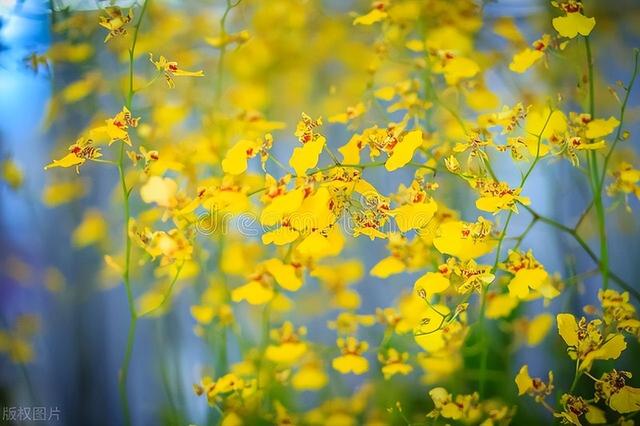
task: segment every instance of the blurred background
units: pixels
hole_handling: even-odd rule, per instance
[[[128,321],[125,293],[120,281],[104,272],[104,254],[119,249],[122,224],[117,218],[116,170],[100,167],[84,167],[79,177],[69,168],[66,179],[44,173],[43,166],[51,161],[55,145],[68,146],[90,121],[97,109],[119,104],[98,91],[76,103],[53,102],[63,88],[97,68],[106,76],[124,70],[103,47],[103,33],[81,25],[97,25],[95,1],[0,0],[0,160],[10,160],[21,169],[22,181],[0,180],[0,328],[20,334],[26,345],[16,354],[0,353],[0,404],[4,407],[45,407],[59,414],[59,425],[110,425],[122,423],[116,380],[125,344]],[[191,385],[199,380],[202,366],[212,362],[216,351],[195,335],[189,307],[197,297],[196,287],[185,281],[168,314],[140,322],[129,383],[135,425],[172,424],[171,407],[178,407],[183,424],[204,424],[209,408],[192,394]],[[255,101],[275,119],[286,121],[290,140],[299,112],[322,113],[331,100],[320,95],[335,78],[339,87],[360,84],[357,73],[351,82],[338,79],[344,71],[359,68],[347,62],[349,47],[319,47],[313,28],[293,32],[292,51],[280,55],[303,55],[273,66],[267,90],[247,85],[265,99]],[[599,84],[599,108],[603,116],[616,115],[618,106],[605,86],[629,80],[633,47],[640,46],[640,3],[632,0],[611,2],[600,0],[586,3],[598,22],[594,42]],[[536,169],[525,189],[537,210],[563,223],[573,223],[590,198],[589,190],[567,161]],[[492,31],[491,23],[501,17],[513,17],[528,40],[535,40],[542,31],[550,31],[551,8],[545,1],[496,0],[483,4],[484,27],[477,35],[478,50],[500,50],[505,42]],[[504,68],[486,71],[487,84],[507,106],[534,93],[572,93],[577,74],[566,71],[573,65],[560,63],[517,79]],[[633,213],[612,205],[608,217],[612,269],[634,286],[640,278],[637,200],[630,200]],[[540,223],[525,241],[548,270],[567,276],[594,269],[595,265],[571,240]],[[158,16],[170,10],[186,14],[175,21],[182,38],[197,14],[201,20],[192,23],[195,31],[208,27],[211,36],[225,7],[224,1],[156,1],[145,28],[169,24]],[[368,10],[367,1],[290,1],[274,3],[272,12],[290,16],[295,12],[310,22],[315,18],[298,10],[311,7],[329,21],[354,11]],[[360,311],[369,313],[399,296],[402,286],[365,275],[354,287],[364,296]],[[83,247],[73,243],[74,231],[83,220],[87,209],[100,209],[112,218],[101,242]],[[554,302],[554,309],[576,309],[594,300],[599,277],[586,277],[570,295]],[[51,49],[67,37],[84,41],[94,51],[85,62],[57,61]],[[360,257],[368,270],[387,254],[384,242],[365,239],[348,246],[347,257]],[[626,126],[633,135],[620,151],[630,159],[639,146],[640,90],[632,94]],[[552,342],[517,353],[517,358],[548,369],[550,353],[565,351]],[[229,17],[229,31],[264,24],[252,15],[249,1]],[[305,319],[315,336],[332,344],[334,337],[323,325],[335,314],[309,313]],[[462,191],[449,201],[468,221],[477,217],[470,194]],[[390,180],[371,174],[371,180],[383,194],[396,190],[398,183],[410,180],[410,173]],[[335,149],[345,143],[349,133],[338,125],[325,127],[330,145]],[[212,56],[212,62],[204,62],[205,74],[215,74],[215,52],[199,47],[193,54]],[[497,164],[496,172],[507,179],[520,176],[511,163]],[[53,31],[76,13],[85,18],[70,24],[77,34]],[[524,212],[516,217],[510,232],[518,236],[530,219]],[[83,183],[72,187],[52,193],[51,185],[72,181]],[[374,36],[343,35],[356,46]],[[229,55],[229,67],[243,67],[238,52]],[[250,97],[247,93],[229,92],[237,105]],[[357,380],[345,380],[345,394],[359,385]],[[406,289],[418,274],[409,274],[400,279]],[[285,159],[293,143],[276,146]],[[243,65],[250,66],[261,60],[258,52]],[[589,223],[583,231],[596,248]],[[513,390],[507,390],[504,397],[514,399]],[[273,93],[282,93],[284,99],[272,99]],[[303,54],[307,43],[315,49]],[[306,317],[302,311],[290,315]]]

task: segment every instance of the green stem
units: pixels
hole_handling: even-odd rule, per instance
[[[126,425],[132,425],[128,398],[127,385],[128,377],[135,339],[135,335],[138,317],[136,310],[130,278],[131,250],[131,239],[129,234],[130,210],[130,201],[129,203],[130,190],[127,186],[124,166],[125,162],[125,142],[122,140],[120,148],[119,159],[117,165],[122,193],[123,199],[124,230],[125,236],[125,263],[123,273],[123,280],[127,296],[127,300],[130,316],[130,320],[127,337],[127,341],[125,353],[122,365],[119,374],[119,391],[122,404],[124,421]],[[142,5],[141,11],[138,20],[134,26],[131,46],[129,50],[129,89],[126,98],[126,107],[131,110],[134,91],[134,58],[139,29],[148,5],[149,1],[145,0]]]
[[[575,369],[574,378],[570,387],[568,394],[572,394],[575,389],[582,374],[580,373],[579,368],[579,360],[577,360]]]
[[[631,78],[628,84],[625,88],[625,95],[621,106],[619,118],[619,125],[613,142],[605,157],[603,167],[598,186],[601,192],[606,175],[606,173],[608,164],[617,144],[621,139],[622,132],[627,104],[638,73],[640,49],[636,48],[634,51],[634,65]]]
[[[588,159],[590,182],[593,195],[593,203],[596,210],[596,214],[598,223],[598,231],[600,243],[600,251],[601,261],[600,266],[602,277],[602,287],[605,291],[608,287],[609,271],[608,267],[609,261],[606,230],[606,220],[600,185],[600,175],[598,169],[598,161],[595,151],[591,150],[588,155]],[[591,120],[595,120],[595,101],[593,61],[589,37],[584,37],[585,43],[588,72],[589,90],[589,112]]]
[[[230,0],[226,0],[226,8],[220,20],[220,36],[221,42],[219,58],[217,66],[217,71],[215,93],[215,110],[220,111],[223,83],[224,63],[226,52],[226,43],[225,39],[227,34],[226,31],[226,21],[230,12],[234,7],[238,6],[241,0],[237,0],[234,2]]]
[[[147,311],[142,313],[138,314],[138,318],[150,315],[152,313],[164,307],[168,301],[171,297],[173,290],[185,263],[183,261],[178,267],[175,274],[166,291],[161,301],[158,305]]]
[[[587,254],[598,266],[599,270],[601,270],[601,261],[583,238],[579,236],[576,230],[568,227],[552,219],[541,215],[529,207],[522,205],[531,214],[540,221],[549,225],[573,237],[573,238],[582,248]],[[612,280],[618,284],[622,289],[628,292],[636,298],[636,300],[640,301],[640,293],[635,288],[609,269],[608,274]]]
[[[488,359],[488,335],[485,329],[485,314],[487,302],[487,296],[489,283],[482,288],[481,299],[481,303],[478,321],[478,325],[482,333],[482,349],[480,363],[480,375],[479,392],[481,399],[484,395],[484,390],[486,378],[486,370]],[[522,190],[533,170],[537,164],[540,158],[540,150],[542,137],[550,120],[553,111],[550,111],[543,127],[537,137],[537,144],[536,155],[527,171],[523,176],[518,189]],[[501,250],[504,240],[507,234],[509,225],[515,211],[510,209],[505,224],[500,234],[496,250],[496,254],[492,271],[495,274],[500,260]],[[525,235],[537,220],[534,216],[534,218],[523,235]],[[493,178],[497,180],[490,167],[489,169],[492,173]]]

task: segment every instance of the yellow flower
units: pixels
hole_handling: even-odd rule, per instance
[[[599,290],[598,294],[598,298],[601,302],[602,312],[602,317],[606,325],[616,327],[618,331],[625,331],[633,334],[638,335],[640,330],[640,322],[637,317],[636,308],[629,302],[629,292],[624,292],[620,293],[614,290],[609,289],[605,290]]]
[[[415,151],[417,149],[421,146],[423,142],[421,130],[414,130],[409,132],[393,147],[390,155],[385,164],[385,168],[389,171],[393,171],[402,167],[411,161]]]
[[[525,121],[525,130],[527,134],[525,137],[525,141],[531,156],[545,156],[549,151],[549,146],[543,143],[544,140],[556,142],[565,138],[565,134],[567,130],[567,119],[564,113],[558,110],[552,111],[547,107],[532,109],[528,114]],[[539,144],[538,135],[542,136]]]
[[[418,345],[426,351],[431,353],[435,353],[443,349],[447,344],[447,340],[457,337],[462,330],[459,322],[453,322],[448,324],[446,328],[443,326],[446,317],[450,314],[450,310],[447,306],[442,304],[434,305],[425,305],[424,301],[417,297],[413,298],[420,304],[412,306],[416,311],[412,313],[412,319],[414,322],[414,339]]]
[[[614,129],[618,127],[620,123],[615,117],[611,117],[607,119],[595,119],[588,122],[586,129],[585,136],[590,139],[598,139],[606,136],[612,133]]]
[[[438,387],[429,391],[429,395],[433,401],[435,406],[434,410],[427,415],[429,417],[435,417],[442,416],[443,418],[455,420],[466,419],[473,419],[480,414],[478,406],[479,399],[479,395],[476,393],[469,395],[457,395],[455,398],[442,387]]]
[[[192,305],[190,308],[190,312],[193,318],[200,324],[206,325],[211,323],[215,315],[215,307],[208,305]]]
[[[583,415],[590,424],[602,424],[606,423],[606,418],[603,411],[597,407],[588,403],[581,397],[568,394],[563,394],[560,400],[564,411],[553,413],[554,417],[560,418],[562,422],[572,424],[578,426],[582,425],[579,418]]]
[[[418,295],[421,298],[429,301],[433,295],[444,292],[450,285],[449,279],[440,272],[428,272],[414,282],[414,293]]]
[[[368,343],[359,341],[353,337],[349,337],[345,339],[340,337],[337,341],[337,344],[340,349],[342,355],[333,359],[332,364],[333,368],[343,374],[354,373],[352,374],[361,375],[368,371],[369,365],[368,360],[361,354],[368,349]]]
[[[449,221],[440,225],[436,234],[437,236],[433,239],[433,243],[437,250],[444,254],[455,256],[464,261],[482,256],[492,251],[496,242],[490,239],[491,223],[480,217],[476,223],[470,223],[459,221]]]
[[[375,324],[375,317],[371,315],[358,315],[351,312],[341,312],[336,318],[335,320],[327,322],[328,328],[336,330],[339,335],[348,335],[355,334],[358,330],[360,326],[371,326]]]
[[[68,148],[69,152],[66,156],[58,160],[52,160],[54,161],[43,168],[46,169],[58,167],[66,168],[75,166],[78,173],[79,171],[79,167],[88,160],[94,160],[100,158],[102,155],[99,148],[93,145],[92,140],[80,137],[75,143]]]
[[[177,203],[176,196],[178,188],[177,184],[172,178],[164,178],[157,176],[151,176],[147,181],[140,189],[140,195],[142,200],[146,203],[156,203],[159,207],[170,208],[175,207]]]
[[[407,375],[413,370],[412,366],[406,363],[409,357],[408,352],[400,352],[394,348],[390,348],[384,353],[378,353],[378,359],[383,365],[381,369],[385,379],[387,380],[396,374]]]
[[[245,30],[239,31],[241,32],[230,34],[226,33],[221,37],[206,37],[205,40],[206,42],[214,47],[218,48],[229,45],[235,43],[239,45],[246,43],[250,37],[250,33]]]
[[[326,386],[329,380],[327,375],[324,370],[318,362],[313,361],[304,364],[294,375],[292,378],[292,385],[294,389],[302,391],[314,391],[319,390]]]
[[[519,43],[523,42],[523,37],[514,20],[514,18],[504,16],[498,18],[495,22],[493,26],[493,31],[505,39],[515,43]]]
[[[296,246],[296,252],[301,256],[307,258],[319,259],[324,257],[337,255],[341,251],[344,244],[344,240],[339,228],[334,227],[325,232],[315,231],[308,235],[301,243]]]
[[[573,359],[579,360],[579,370],[589,370],[594,360],[600,360],[617,359],[627,347],[624,337],[620,334],[609,334],[605,336],[602,335],[602,320],[594,320],[588,323],[583,316],[578,323],[572,314],[565,313],[557,314],[557,324],[559,333],[569,348],[568,349],[569,356]]]
[[[23,173],[19,166],[11,159],[5,159],[0,162],[0,179],[5,181],[13,190],[17,189],[21,187],[24,179]]]
[[[442,60],[434,65],[433,70],[436,73],[444,74],[445,80],[448,85],[455,85],[464,79],[472,78],[480,72],[480,68],[476,62],[466,57],[453,55],[449,52],[445,52],[443,55]]]
[[[513,59],[509,66],[510,70],[517,73],[523,73],[527,71],[532,65],[544,56],[544,52],[535,49],[527,48],[522,51],[514,55]]]
[[[183,70],[179,68],[177,62],[169,61],[163,56],[160,56],[159,61],[154,61],[152,53],[149,53],[149,59],[155,66],[158,71],[162,71],[168,86],[171,88],[175,88],[175,83],[173,77],[179,76],[196,77],[200,77],[204,76],[204,72],[202,70],[196,71],[189,71]]]
[[[551,327],[553,322],[553,318],[549,313],[544,313],[535,317],[531,320],[528,323],[526,331],[526,344],[531,347],[539,344],[544,338],[547,334]]]
[[[578,12],[572,12],[560,17],[552,18],[552,25],[561,36],[569,38],[574,38],[579,34],[583,36],[588,36],[594,27],[596,22],[594,17],[589,18]]]
[[[508,294],[499,294],[489,293],[487,300],[487,305],[486,314],[487,318],[495,319],[509,316],[513,310],[519,305],[519,299],[515,298]]]
[[[221,377],[216,381],[207,376],[203,377],[200,383],[194,385],[194,391],[198,396],[203,395],[207,396],[208,401],[212,403],[216,401],[217,397],[236,391],[242,391],[245,387],[245,381],[243,380],[235,374],[230,373]]]
[[[334,115],[329,117],[328,120],[331,123],[346,123],[364,114],[366,110],[364,104],[360,102],[354,106],[347,108],[346,112]]]
[[[271,244],[280,245],[285,245],[290,243],[294,241],[299,237],[300,233],[289,226],[282,226],[272,231],[269,231],[263,234],[261,238],[263,244],[267,245]]]
[[[302,357],[307,352],[307,344],[299,340],[306,334],[306,328],[302,327],[295,331],[292,323],[287,321],[283,325],[280,329],[271,330],[271,339],[277,342],[277,344],[271,344],[267,346],[265,354],[266,358],[273,362],[281,364],[290,364],[294,363]]]
[[[131,147],[131,143],[128,131],[130,127],[134,128],[138,126],[140,118],[134,118],[131,114],[127,107],[123,107],[121,111],[112,118],[105,120],[105,126],[95,128],[90,131],[90,135],[97,137],[104,134],[109,138],[109,145],[117,141],[122,141]]]
[[[273,285],[277,284],[284,289],[291,291],[298,291],[302,285],[302,281],[300,277],[299,265],[287,264],[276,258],[266,260],[257,266],[256,271],[249,275],[249,282],[235,289],[231,293],[232,301],[237,302],[244,300],[251,304],[256,305],[264,304],[274,299],[275,293]]]
[[[504,182],[480,180],[476,180],[475,185],[481,196],[476,202],[476,207],[480,210],[496,214],[503,210],[510,210],[516,213],[518,212],[517,203],[525,205],[529,205],[530,201],[528,197],[520,196],[521,188],[511,188]]]
[[[381,2],[375,2],[374,7],[371,11],[364,15],[357,16],[353,21],[353,25],[363,25],[368,26],[386,19],[388,15],[385,10],[385,3]]]
[[[30,341],[40,328],[39,318],[31,314],[20,314],[16,319],[11,329],[5,330],[0,330],[0,353],[6,353],[12,362],[18,364],[24,364],[32,362],[35,356],[33,347]]]
[[[82,221],[73,232],[72,237],[73,245],[77,247],[84,247],[102,242],[107,237],[108,225],[101,212],[95,209],[89,209],[85,214]]]
[[[350,286],[354,284],[362,278],[363,272],[362,263],[352,260],[330,265],[318,265],[312,268],[310,275],[317,278],[322,286],[332,295],[332,305],[346,309],[357,309],[360,305],[360,297],[358,293],[348,288]]]
[[[245,300],[250,304],[255,305],[261,305],[266,303],[273,299],[274,295],[273,288],[269,285],[260,281],[253,280],[231,291],[231,300],[234,302],[239,302]]]
[[[294,266],[290,264],[285,264],[279,259],[274,258],[263,262],[267,272],[271,274],[279,285],[283,288],[289,291],[296,291],[300,289],[302,285],[302,281],[298,275],[298,269]]]
[[[289,165],[293,168],[298,176],[304,176],[307,170],[316,166],[320,155],[326,143],[326,138],[315,132],[315,129],[323,124],[321,118],[313,120],[307,115],[304,112],[300,121],[298,122],[295,134],[304,146],[295,148],[289,161]]]
[[[103,9],[107,16],[100,16],[99,26],[100,25],[109,31],[104,40],[105,43],[115,36],[121,36],[127,33],[125,26],[133,20],[133,12],[131,7],[126,15],[123,14],[122,9],[116,6],[109,6]]]
[[[234,144],[227,152],[225,157],[222,161],[222,167],[224,172],[229,174],[236,175],[244,173],[247,169],[248,159],[256,155],[257,151],[261,144],[260,141],[250,140],[242,140]]]
[[[518,392],[520,396],[526,394],[528,394],[537,399],[541,400],[552,393],[554,388],[553,383],[553,373],[549,370],[548,377],[548,381],[546,384],[541,378],[531,378],[528,371],[528,365],[523,365],[519,371],[515,378],[515,382],[518,388]]]
[[[260,220],[261,224],[268,226],[275,225],[285,217],[298,209],[304,200],[304,190],[300,189],[297,189],[278,195],[271,199],[271,202],[261,211]]]
[[[390,256],[381,260],[371,269],[370,274],[373,276],[380,278],[388,278],[389,276],[397,274],[403,272],[406,268],[405,263],[401,260],[394,256]]]
[[[510,250],[506,262],[499,266],[515,275],[508,284],[509,293],[511,297],[521,299],[527,299],[530,294],[530,289],[539,290],[548,279],[548,274],[544,269],[543,265],[538,262],[533,255],[531,250],[525,253]]]
[[[286,218],[286,220],[290,226],[300,232],[307,232],[315,230],[323,231],[332,225],[335,221],[335,216],[332,209],[335,203],[328,188],[323,186],[319,188],[316,192],[307,196],[296,211]]]
[[[429,199],[427,202],[421,202],[409,203],[393,209],[389,214],[394,217],[400,231],[404,233],[414,229],[421,229],[427,226],[433,217],[437,210],[437,204],[433,199]]]
[[[626,199],[627,194],[635,194],[636,198],[640,198],[640,185],[638,184],[640,181],[640,170],[633,167],[633,165],[625,161],[622,161],[613,168],[610,172],[613,179],[610,185],[607,186],[607,194],[612,197],[618,193],[624,194]],[[627,206],[627,210],[630,211],[630,207]]]
[[[619,413],[624,414],[640,411],[640,389],[626,385],[626,381],[633,376],[630,372],[613,370],[608,373],[604,373],[600,379],[596,381],[595,385],[596,395],[596,400],[601,399],[605,400],[610,407]]]

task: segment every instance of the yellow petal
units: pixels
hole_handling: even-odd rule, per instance
[[[470,237],[466,238],[462,236],[463,227],[463,223],[459,221],[447,221],[438,228],[438,236],[434,238],[433,243],[437,250],[444,254],[448,254],[455,256],[464,261],[479,257],[490,252],[495,245],[495,241],[485,240],[476,240]]]
[[[362,15],[355,18],[352,25],[371,25],[377,22],[384,20],[388,16],[387,13],[383,11],[376,8],[372,10],[368,13],[366,15]]]
[[[101,242],[107,235],[108,224],[99,210],[89,210],[86,213],[82,221],[74,231],[73,230],[72,239],[73,245],[77,247],[84,247]]]
[[[519,395],[523,395],[530,389],[533,387],[533,381],[528,372],[528,365],[523,365],[515,378],[515,382],[518,388]]]
[[[194,305],[190,307],[190,311],[193,318],[199,323],[205,325],[210,324],[213,319],[215,312],[214,307],[207,305]]]
[[[396,89],[392,86],[387,86],[389,87],[384,87],[379,89],[374,92],[374,96],[385,101],[389,101],[394,98],[396,94]]]
[[[561,17],[557,17],[552,20],[552,25],[561,36],[570,38],[574,38],[579,34],[584,36],[588,36],[594,27],[596,22],[594,17],[589,18],[577,12],[575,13],[569,13],[565,16]]]
[[[449,287],[450,283],[449,279],[440,273],[434,272],[428,272],[420,277],[414,284],[414,293],[422,297],[423,293],[428,300],[433,295],[445,291]]]
[[[544,56],[544,52],[535,49],[527,48],[522,51],[514,55],[512,61],[509,65],[509,69],[514,72],[519,73],[523,73],[527,71],[532,65]]]
[[[606,419],[605,412],[599,408],[593,405],[588,405],[588,410],[585,416],[586,420],[591,424],[606,424]]]
[[[177,70],[172,72],[174,76],[183,76],[196,77],[200,77],[204,76],[204,72],[202,70],[196,71],[188,71],[179,69]]]
[[[295,148],[289,161],[289,165],[293,168],[298,176],[304,176],[307,170],[316,166],[318,162],[320,154],[327,140],[322,136],[318,136],[317,138],[304,144],[302,147],[297,147]]]
[[[443,417],[455,420],[462,418],[463,414],[462,410],[458,404],[451,402],[447,402],[449,403],[444,404],[441,410],[441,414]]]
[[[601,360],[618,359],[627,346],[623,335],[619,334],[607,336],[605,343],[598,349],[587,354],[580,367],[582,369],[589,369],[593,360]]]
[[[306,257],[317,258],[325,256],[331,252],[331,244],[328,238],[323,235],[319,232],[313,232],[298,245],[296,249],[301,255]]]
[[[414,52],[420,52],[424,50],[424,42],[420,40],[413,39],[406,42],[405,45],[406,48]]]
[[[553,323],[553,319],[551,315],[547,313],[544,313],[537,316],[532,320],[530,321],[527,332],[527,346],[536,346],[542,341],[549,331]]]
[[[528,298],[529,293],[529,288],[537,288],[546,280],[548,276],[547,272],[542,269],[520,269],[508,285],[510,296],[522,299]]]
[[[267,232],[261,236],[262,242],[266,245],[270,244],[281,245],[285,245],[290,243],[296,240],[299,236],[299,232],[294,230],[289,227],[281,227],[271,231]]]
[[[612,395],[609,401],[609,406],[613,409],[622,414],[640,411],[640,389],[628,386],[624,386],[620,391]]]
[[[370,274],[373,276],[381,278],[387,278],[392,275],[399,274],[405,270],[405,264],[398,257],[390,256],[385,258],[380,261],[371,269]]]
[[[255,141],[247,140],[241,140],[228,150],[225,157],[222,161],[222,168],[225,173],[233,175],[239,175],[246,171],[249,157],[255,155],[254,150],[258,148]]]
[[[297,276],[295,267],[289,264],[285,264],[279,259],[269,259],[263,263],[267,270],[274,278],[279,285],[285,289],[291,291],[298,291],[302,285],[302,280]]]
[[[353,373],[354,374],[359,375],[363,374],[368,371],[369,364],[367,359],[361,356],[348,354],[333,359],[332,364],[333,368],[343,374]]]
[[[177,184],[173,179],[156,176],[152,176],[140,189],[140,196],[145,203],[151,203],[155,202],[158,206],[165,207],[171,207],[175,202],[175,197],[178,188]]]
[[[413,130],[405,135],[405,137],[395,146],[391,155],[387,160],[384,167],[389,171],[392,171],[402,167],[410,162],[416,149],[422,145],[422,130]]]
[[[293,212],[298,209],[302,202],[304,197],[304,192],[301,190],[294,190],[275,198],[263,210],[260,217],[260,221],[262,225],[271,226],[277,224],[285,216]]]
[[[612,133],[614,129],[618,127],[620,123],[615,117],[611,117],[607,119],[594,119],[587,124],[586,134],[585,132],[586,137],[590,139],[594,139],[601,138],[608,135]]]
[[[309,230],[323,230],[329,226],[334,222],[335,217],[330,208],[332,197],[327,187],[320,187],[315,193],[305,198],[299,208],[289,216],[289,222],[292,227],[302,232]]]
[[[577,333],[578,327],[575,317],[571,314],[565,313],[561,313],[557,315],[557,322],[558,330],[560,335],[568,346],[577,346],[578,342],[578,337]]]
[[[479,66],[473,60],[463,57],[454,57],[446,62],[444,69],[445,81],[450,85],[455,85],[462,79],[470,78],[476,75],[480,70]]]
[[[74,153],[70,153],[66,155],[66,156],[59,160],[52,160],[54,161],[43,168],[46,170],[50,168],[61,167],[66,168],[75,166],[83,164],[86,160],[82,158],[78,157]]]
[[[356,134],[352,136],[350,140],[344,145],[337,149],[343,157],[343,163],[351,165],[359,164],[360,160],[360,152],[362,148],[362,140],[361,136]]]
[[[487,318],[495,319],[502,318],[507,316],[517,307],[519,303],[519,299],[513,297],[509,294],[500,294],[493,297],[489,299],[487,306],[486,314]]]
[[[268,302],[273,298],[274,294],[273,290],[268,286],[264,285],[258,281],[250,281],[250,282],[233,290],[231,294],[231,298],[233,302],[239,302],[245,300],[250,304],[255,305],[260,305]]]
[[[437,205],[435,201],[431,200],[425,203],[414,203],[404,205],[393,210],[391,214],[393,215],[400,231],[404,233],[412,229],[421,229],[427,226],[430,222],[437,210]]]
[[[305,365],[292,377],[292,384],[295,390],[308,390],[313,391],[321,389],[328,383],[328,376],[321,368],[313,366]]]
[[[307,346],[305,343],[297,342],[288,342],[278,345],[269,345],[266,350],[265,354],[266,358],[273,362],[284,364],[288,364],[296,362],[299,358],[303,356],[307,350]]]

